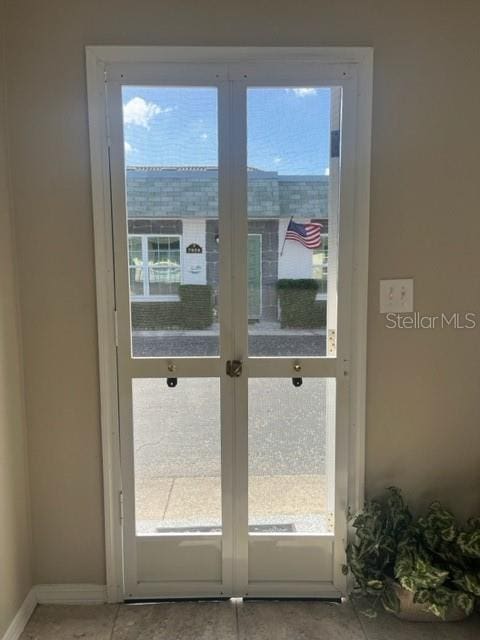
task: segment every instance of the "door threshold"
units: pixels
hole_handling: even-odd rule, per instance
[[[323,602],[333,604],[341,604],[343,600],[341,597],[317,596],[309,596],[305,597],[297,596],[269,596],[219,597],[214,596],[212,597],[189,597],[181,598],[177,597],[139,598],[132,598],[124,599],[124,604],[138,605],[145,604],[156,604],[180,602],[217,602],[234,601],[235,603],[250,602],[261,602],[265,601],[274,602],[310,602]]]
[[[145,604],[156,604],[180,602],[223,602],[233,599],[230,597],[215,596],[209,597],[196,597],[189,596],[185,597],[162,597],[154,598],[156,597],[142,598],[127,598],[123,600],[124,604],[138,605]]]
[[[294,601],[305,602],[312,601],[329,603],[334,604],[342,604],[342,597],[324,596],[308,596],[304,597],[298,596],[249,596],[238,599],[247,602],[260,602],[264,601],[277,602],[296,602]]]

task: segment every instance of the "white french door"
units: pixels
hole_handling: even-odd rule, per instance
[[[342,572],[347,526],[350,402],[349,371],[353,259],[356,81],[353,65],[301,61],[284,63],[110,64],[106,82],[117,329],[117,355],[121,466],[124,597],[128,599],[173,597],[288,596],[338,597],[347,590]],[[249,236],[260,235],[261,272],[248,279]],[[248,321],[250,299],[261,300],[261,318]],[[285,234],[291,221],[302,240]],[[322,241],[316,244],[315,235],[320,224]]]

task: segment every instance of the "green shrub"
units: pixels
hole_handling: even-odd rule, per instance
[[[181,310],[181,320],[183,328],[190,329],[202,329],[210,327],[213,321],[213,294],[211,285],[179,285],[179,291]]]
[[[326,317],[326,305],[325,301],[320,301],[316,302],[315,298],[319,287],[319,282],[315,279],[280,279],[277,283],[277,287],[280,303],[280,320],[282,328],[288,327],[295,328],[312,328],[325,327]]]
[[[311,328],[326,328],[327,300],[319,300],[314,303],[312,315],[312,321]]]
[[[319,285],[318,280],[310,278],[308,279],[279,279],[277,282],[277,288],[279,291],[292,290],[303,290],[301,291],[310,290],[316,292],[318,291]]]
[[[176,301],[133,301],[131,305],[131,316],[132,328],[135,330],[159,330],[177,328],[181,320],[180,313],[180,302]]]
[[[179,285],[179,301],[133,301],[131,307],[131,319],[133,329],[138,330],[194,329],[201,329],[208,328],[213,323],[213,301],[212,288],[208,285]]]

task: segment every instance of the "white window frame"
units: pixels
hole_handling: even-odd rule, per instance
[[[106,74],[110,66],[116,64],[148,64],[167,63],[188,64],[246,62],[268,66],[269,62],[320,64],[334,70],[346,64],[354,71],[357,85],[355,115],[356,122],[355,185],[352,197],[355,216],[350,231],[353,261],[352,282],[348,283],[350,291],[350,361],[347,367],[350,380],[349,390],[348,506],[353,512],[363,506],[364,496],[366,369],[366,358],[370,174],[373,61],[373,49],[369,47],[206,47],[114,46],[86,46],[86,60],[93,213],[95,248],[102,448],[103,460],[107,601],[119,602],[123,600],[122,493],[120,461],[116,348],[117,336],[112,229],[109,159],[109,129],[106,105]]]
[[[182,285],[183,269],[182,246],[182,234],[149,233],[145,234],[139,233],[128,233],[128,238],[135,237],[140,237],[142,241],[142,268],[144,276],[144,295],[132,295],[130,292],[130,298],[132,302],[176,301],[180,299],[178,294],[150,294],[149,266],[148,261],[148,238],[154,237],[155,238],[163,237],[172,238],[178,238],[179,242],[180,268],[180,276],[179,285]],[[129,271],[132,267],[129,263]]]

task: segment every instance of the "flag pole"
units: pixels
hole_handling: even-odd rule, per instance
[[[286,229],[285,235],[282,247],[280,254],[281,257],[283,254],[284,249],[286,241],[286,236],[288,229],[289,226],[293,219],[293,215],[292,215]]]

